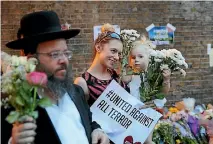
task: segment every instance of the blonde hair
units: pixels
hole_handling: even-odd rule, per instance
[[[101,43],[105,43],[109,42],[109,40],[113,39],[109,37],[107,37],[102,40],[101,39],[105,36],[107,32],[115,32],[115,30],[113,26],[111,24],[107,23],[105,24],[101,27],[101,32],[96,39],[94,43],[94,44],[98,44],[96,43],[99,42],[101,40],[100,44]]]
[[[150,47],[148,48],[155,49],[156,47],[156,45],[152,43],[153,42],[148,39],[147,38],[145,34],[142,34],[141,37],[141,43],[146,45]]]
[[[148,56],[150,52],[150,47],[148,45],[144,44],[140,41],[137,41],[133,42],[133,45],[132,50],[136,48],[141,48],[139,49],[143,50]],[[130,52],[130,54],[131,54],[131,53]]]
[[[107,23],[105,24],[101,27],[101,31],[102,33],[109,32],[115,32],[115,30],[113,26],[111,24]]]

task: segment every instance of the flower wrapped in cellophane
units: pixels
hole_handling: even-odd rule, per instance
[[[1,106],[4,106],[4,108],[11,108],[12,106],[12,110],[6,119],[9,123],[12,123],[20,121],[23,116],[30,116],[34,118],[35,120],[38,116],[38,112],[36,111],[35,110],[37,106],[41,106],[43,107],[51,105],[51,103],[48,98],[45,98],[37,99],[37,89],[40,87],[45,87],[45,86],[47,82],[47,75],[44,73],[39,72],[35,72],[37,61],[35,58],[31,58],[27,59],[27,57],[21,56],[20,57],[16,56],[12,56],[10,60],[10,69],[4,73],[3,74],[1,78],[1,93],[5,96],[1,97]]]
[[[186,74],[186,72],[182,69],[184,68],[188,68],[188,66],[186,62],[185,63],[185,59],[182,55],[181,52],[175,49],[171,49],[165,50],[166,49],[160,50],[156,50],[150,49],[149,62],[149,64],[147,70],[141,74],[141,80],[143,81],[141,84],[140,90],[140,94],[142,101],[146,102],[149,101],[156,99],[162,99],[166,96],[162,93],[163,82],[163,78],[162,71],[165,70],[170,70],[172,74],[175,71],[179,71],[184,77]]]
[[[167,120],[160,120],[156,125],[154,129],[153,135],[153,139],[152,139],[155,144],[159,144],[163,143],[164,144],[175,144],[174,133],[174,131],[173,126],[171,121]]]

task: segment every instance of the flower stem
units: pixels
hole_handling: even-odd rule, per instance
[[[33,107],[32,111],[34,111],[35,110],[36,100],[37,87],[34,87],[34,92],[33,103]]]
[[[160,78],[161,74],[162,73],[159,73],[157,78],[155,82],[153,87],[155,91],[155,87],[157,86],[159,78]]]

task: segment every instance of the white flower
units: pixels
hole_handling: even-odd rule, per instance
[[[183,65],[184,65],[185,68],[188,68],[188,64],[184,61]]]
[[[21,65],[20,65],[14,70],[15,74],[17,74],[18,75],[20,79],[24,80],[26,77],[26,71],[25,66]]]
[[[18,56],[13,55],[11,58],[11,65],[14,66],[18,66],[19,65],[19,61],[18,58],[19,60]]]
[[[135,34],[136,38],[139,38],[140,36],[140,34],[136,34],[138,33]]]
[[[165,54],[162,52],[158,50],[150,50],[150,56],[153,57],[157,58],[158,59],[162,59],[166,58]]]
[[[183,61],[178,59],[176,59],[177,64],[179,65],[183,65]]]
[[[132,34],[138,33],[137,32],[137,31],[133,29],[130,30]]]
[[[17,66],[22,65],[26,65],[27,61],[27,57],[21,57],[23,56],[20,57],[13,55],[11,59],[11,65],[16,67]]]
[[[167,51],[167,57],[169,57],[173,59],[176,59],[185,61],[185,59],[182,55],[181,52],[175,49],[170,49],[168,50]]]
[[[8,54],[2,51],[1,52],[1,64],[2,72],[4,73],[8,71],[11,63],[11,55]]]
[[[26,65],[27,63],[27,57],[26,56],[23,56],[19,57],[19,64],[22,65]]]
[[[161,64],[160,69],[163,70],[168,70],[169,68],[170,67],[166,64]]]
[[[162,59],[155,58],[155,60],[154,58],[155,62],[162,62]]]
[[[182,74],[185,78],[186,75],[186,72],[182,69],[180,69],[181,76]]]
[[[37,59],[35,58],[29,58],[25,67],[26,71],[27,72],[31,72],[35,71],[36,66],[38,63]]]
[[[121,30],[120,34],[122,34],[126,33],[126,32],[125,28],[124,30]]]
[[[157,57],[157,52],[154,50],[150,50],[150,56]]]
[[[2,93],[10,93],[14,92],[14,87],[11,85],[5,84],[5,86],[2,86]]]
[[[138,37],[140,36],[137,32],[136,30],[130,29],[132,30],[128,30],[124,29],[126,30],[121,30],[121,36],[125,37],[126,36],[130,38],[131,37],[139,38]],[[134,40],[133,39],[133,41],[134,41]]]
[[[25,66],[26,72],[30,73],[28,72],[32,72],[35,71],[36,67],[36,65],[29,63]]]
[[[164,49],[160,51],[163,53],[165,53],[163,54],[167,57],[169,57],[169,51]]]
[[[129,30],[125,30],[124,33],[128,35],[131,35],[131,31]]]
[[[157,51],[157,57],[160,58],[165,58],[166,57],[164,53],[160,51]]]
[[[130,40],[135,41],[135,37],[130,37]]]

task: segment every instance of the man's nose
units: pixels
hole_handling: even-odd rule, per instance
[[[63,54],[59,57],[59,63],[67,63],[68,62],[68,58]]]

